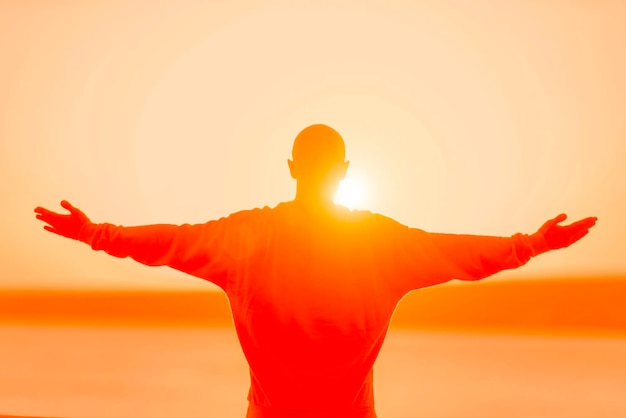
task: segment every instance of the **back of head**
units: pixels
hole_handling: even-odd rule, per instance
[[[291,175],[297,182],[296,200],[331,206],[340,181],[345,177],[349,162],[345,161],[345,148],[343,140],[338,132],[326,125],[316,124],[307,127],[300,132],[295,139],[292,151],[293,161],[289,160],[288,162]]]
[[[317,171],[327,169],[345,160],[345,147],[343,139],[337,131],[327,125],[321,124],[314,124],[302,130],[295,139],[292,151],[293,161],[298,164]]]

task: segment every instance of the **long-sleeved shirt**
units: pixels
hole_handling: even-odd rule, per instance
[[[549,249],[541,234],[502,237],[431,233],[403,225],[387,217],[366,211],[352,211],[339,207],[331,211],[316,210],[293,200],[275,206],[237,212],[227,217],[201,224],[153,225],[130,227],[89,223],[82,228],[79,239],[116,257],[128,257],[151,266],[166,265],[214,283],[224,290],[229,300],[238,337],[250,369],[249,407],[247,417],[375,417],[372,367],[380,350],[396,305],[411,290],[446,282],[453,279],[478,280],[505,269],[512,269],[524,264],[532,257]]]

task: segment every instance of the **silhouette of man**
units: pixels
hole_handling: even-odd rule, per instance
[[[399,301],[410,291],[455,279],[478,280],[505,269],[517,268],[533,257],[550,250],[569,246],[584,236],[597,220],[592,216],[566,226],[558,225],[567,217],[563,214],[546,222],[535,234],[501,237],[431,233],[405,226],[387,217],[366,211],[352,210],[333,204],[333,197],[348,168],[343,140],[337,131],[318,123],[306,128],[295,137],[289,171],[298,184],[295,199],[275,206],[242,211],[203,224],[127,226],[92,223],[86,215],[66,201],[60,203],[70,214],[59,214],[40,207],[36,208],[37,218],[47,223],[45,230],[70,238],[79,240],[116,257],[129,257],[149,266],[166,265],[214,283],[223,289],[229,299],[236,331],[250,370],[248,418],[326,417],[375,418],[372,368],[387,332],[391,317]]]

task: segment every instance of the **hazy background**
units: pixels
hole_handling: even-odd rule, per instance
[[[353,206],[385,214],[409,225],[431,231],[502,235],[535,231],[546,220],[564,211],[574,220],[588,215],[600,218],[588,237],[570,248],[541,256],[523,268],[478,283],[442,285],[411,293],[399,306],[375,370],[377,408],[380,418],[451,417],[626,417],[626,338],[626,253],[626,176],[623,167],[626,141],[626,3],[618,0],[578,1],[473,0],[391,1],[36,1],[0,0],[0,414],[76,417],[242,417],[248,383],[246,363],[236,339],[225,296],[208,283],[164,268],[150,268],[92,251],[88,246],[44,232],[32,209],[37,206],[60,209],[59,200],[68,199],[96,221],[123,224],[204,222],[239,210],[291,200],[296,188],[286,168],[294,136],[310,123],[328,123],[344,136],[351,165],[347,180],[363,190]]]
[[[59,201],[67,198],[97,222],[124,224],[203,222],[243,209],[275,204],[292,198],[296,187],[286,168],[294,136],[307,125],[320,122],[333,126],[344,136],[351,165],[347,180],[360,184],[364,192],[356,206],[385,214],[411,226],[432,231],[505,235],[534,231],[547,219],[565,211],[572,220],[594,214],[600,221],[588,237],[571,248],[542,256],[522,269],[493,278],[621,276],[626,272],[623,238],[626,234],[626,177],[622,168],[626,143],[626,4],[619,1],[474,1],[306,2],[272,1],[202,2],[156,1],[104,2],[3,0],[0,4],[0,185],[1,197],[0,288],[213,288],[208,284],[161,267],[151,269],[91,251],[88,247],[44,232],[31,210],[38,205],[60,210]]]

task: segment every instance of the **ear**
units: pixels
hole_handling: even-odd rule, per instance
[[[287,161],[291,177],[297,180],[297,172],[296,165],[294,162],[294,161],[288,159]]]
[[[342,162],[339,168],[339,172],[338,173],[340,177],[340,180],[343,180],[345,177],[347,173],[347,171],[349,167],[350,161],[344,161],[346,162]]]

